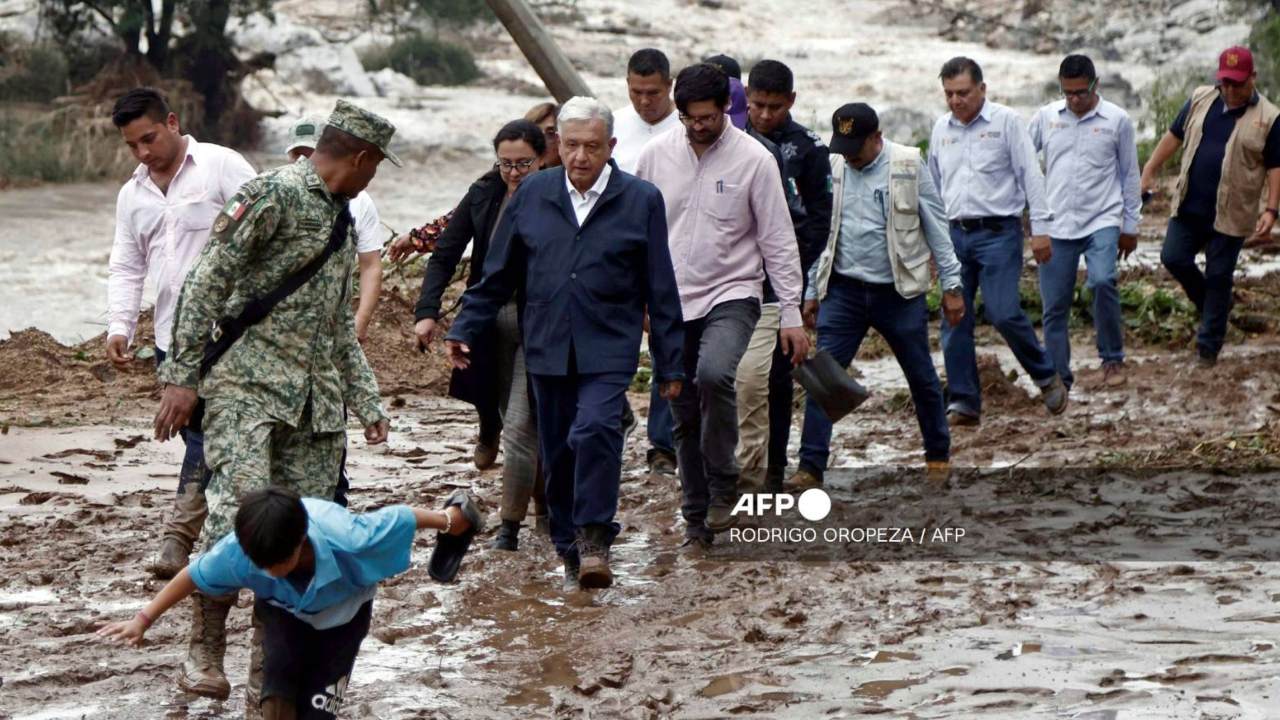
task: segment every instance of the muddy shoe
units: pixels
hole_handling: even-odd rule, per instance
[[[1052,415],[1060,415],[1065,411],[1068,405],[1068,392],[1060,377],[1055,375],[1049,384],[1041,388],[1042,397],[1046,407]]]
[[[545,536],[550,536],[549,516],[545,514],[540,515],[534,515],[534,529],[536,533]]]
[[[235,598],[212,598],[198,592],[192,595],[193,609],[192,615],[193,621],[188,655],[181,668],[177,683],[178,687],[186,692],[223,701],[230,695],[230,685],[223,670],[223,663],[226,645],[225,627],[227,615]]]
[[[715,533],[724,532],[737,525],[738,521],[738,517],[732,513],[733,505],[714,505],[709,507],[705,523],[708,529]]]
[[[520,523],[518,522],[503,520],[498,532],[488,547],[496,550],[511,551],[518,551],[518,535],[520,528]]]
[[[797,493],[809,489],[822,487],[823,481],[814,473],[802,468],[792,475],[783,485],[783,491],[790,493]]]
[[[577,541],[577,547],[579,563],[578,582],[583,589],[595,589],[611,587],[613,581],[613,575],[609,566],[609,532],[606,526],[590,525],[580,529]]]
[[[649,473],[651,477],[656,477],[660,476],[671,477],[676,475],[677,469],[677,464],[675,458],[668,453],[660,450],[654,450],[649,463]]]
[[[580,562],[576,555],[562,557],[564,574],[563,583],[563,589],[566,593],[582,589],[579,584]]]
[[[714,544],[714,536],[693,535],[687,537],[680,547],[683,553],[694,556],[702,556],[712,548]]]
[[[926,461],[926,480],[928,484],[938,487],[945,485],[949,478],[951,467],[949,461]]]
[[[485,470],[490,468],[495,464],[498,452],[498,448],[496,440],[490,444],[483,441],[478,441],[473,452],[473,462],[475,467],[479,470]]]
[[[1217,362],[1217,356],[1201,352],[1196,355],[1195,366],[1199,369],[1210,369],[1216,366]]]
[[[967,427],[978,426],[980,423],[980,416],[976,414],[968,412],[959,408],[954,407],[947,410],[946,417],[950,427]]]
[[[166,536],[163,540],[157,556],[147,568],[155,578],[166,580],[171,579],[187,566],[191,546],[180,538],[173,536]]]
[[[1127,382],[1126,365],[1121,361],[1105,362],[1102,366],[1103,384],[1108,387],[1119,387],[1124,386]]]
[[[467,491],[459,489],[454,491],[446,501],[444,508],[446,512],[450,506],[458,506],[462,515],[470,525],[462,534],[447,534],[443,532],[437,532],[436,542],[428,563],[428,575],[439,582],[450,582],[455,578],[474,536],[484,530],[484,520],[477,502]]]

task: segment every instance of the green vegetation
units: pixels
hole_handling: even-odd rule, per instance
[[[1151,131],[1152,137],[1138,143],[1139,165],[1144,166],[1150,157],[1156,145],[1172,123],[1194,88],[1198,83],[1198,75],[1185,72],[1162,75],[1153,82],[1144,100],[1149,112],[1141,123],[1141,129]],[[1180,149],[1164,167],[1165,174],[1176,173],[1181,161]]]
[[[1248,43],[1254,54],[1255,68],[1258,74],[1257,88],[1262,94],[1274,100],[1280,93],[1280,12],[1273,10],[1253,27]]]
[[[375,71],[389,67],[412,78],[421,85],[458,85],[465,84],[479,77],[480,73],[470,52],[464,47],[419,33],[415,33],[397,40],[388,46],[369,50],[361,59],[366,70]]]
[[[69,75],[68,60],[56,47],[45,45],[23,45],[10,36],[0,37],[0,97],[15,101],[46,102],[67,92]]]

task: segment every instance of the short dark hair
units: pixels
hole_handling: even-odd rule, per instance
[[[794,76],[789,67],[780,61],[766,59],[760,61],[753,66],[748,77],[747,90],[790,95],[794,90]]]
[[[728,76],[713,64],[699,63],[684,68],[677,76],[674,93],[675,104],[681,113],[685,113],[691,103],[711,100],[719,107],[728,106],[730,89]]]
[[[518,119],[506,123],[493,138],[493,146],[496,153],[499,143],[509,141],[523,141],[529,144],[537,156],[543,155],[546,150],[546,139],[542,130],[533,122],[523,119]]]
[[[957,56],[943,64],[939,77],[942,81],[951,79],[967,72],[975,84],[981,84],[983,80],[982,70],[976,61],[964,56]]]
[[[277,486],[265,488],[249,492],[242,496],[235,518],[234,528],[237,541],[248,558],[257,566],[264,569],[288,560],[306,537],[308,518],[300,497],[293,489]]]
[[[382,155],[381,149],[371,143],[335,127],[326,125],[315,147],[315,151],[335,158],[346,158],[363,151]]]
[[[1089,57],[1081,54],[1073,54],[1065,57],[1060,66],[1059,73],[1059,78],[1082,78],[1093,83],[1097,78],[1095,66]]]
[[[670,80],[671,75],[670,64],[666,55],[659,50],[652,48],[644,48],[632,54],[627,65],[627,73],[643,77],[658,73],[664,82]]]
[[[159,123],[165,122],[171,111],[164,95],[157,89],[150,87],[138,87],[117,98],[112,111],[112,122],[118,128],[122,128],[139,118],[145,116]]]

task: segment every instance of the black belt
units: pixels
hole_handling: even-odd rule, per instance
[[[993,231],[997,231],[1005,229],[1006,223],[1019,221],[1019,218],[1006,216],[989,216],[987,217],[955,219],[950,221],[950,227],[965,230],[963,231],[972,232],[982,229]]]

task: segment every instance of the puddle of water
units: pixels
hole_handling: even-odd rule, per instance
[[[744,675],[738,674],[731,674],[715,678],[702,689],[699,694],[705,697],[712,698],[739,691],[751,684],[752,679]]]
[[[853,692],[855,696],[879,700],[884,700],[894,692],[924,683],[924,679],[909,679],[876,680],[860,684]]]

